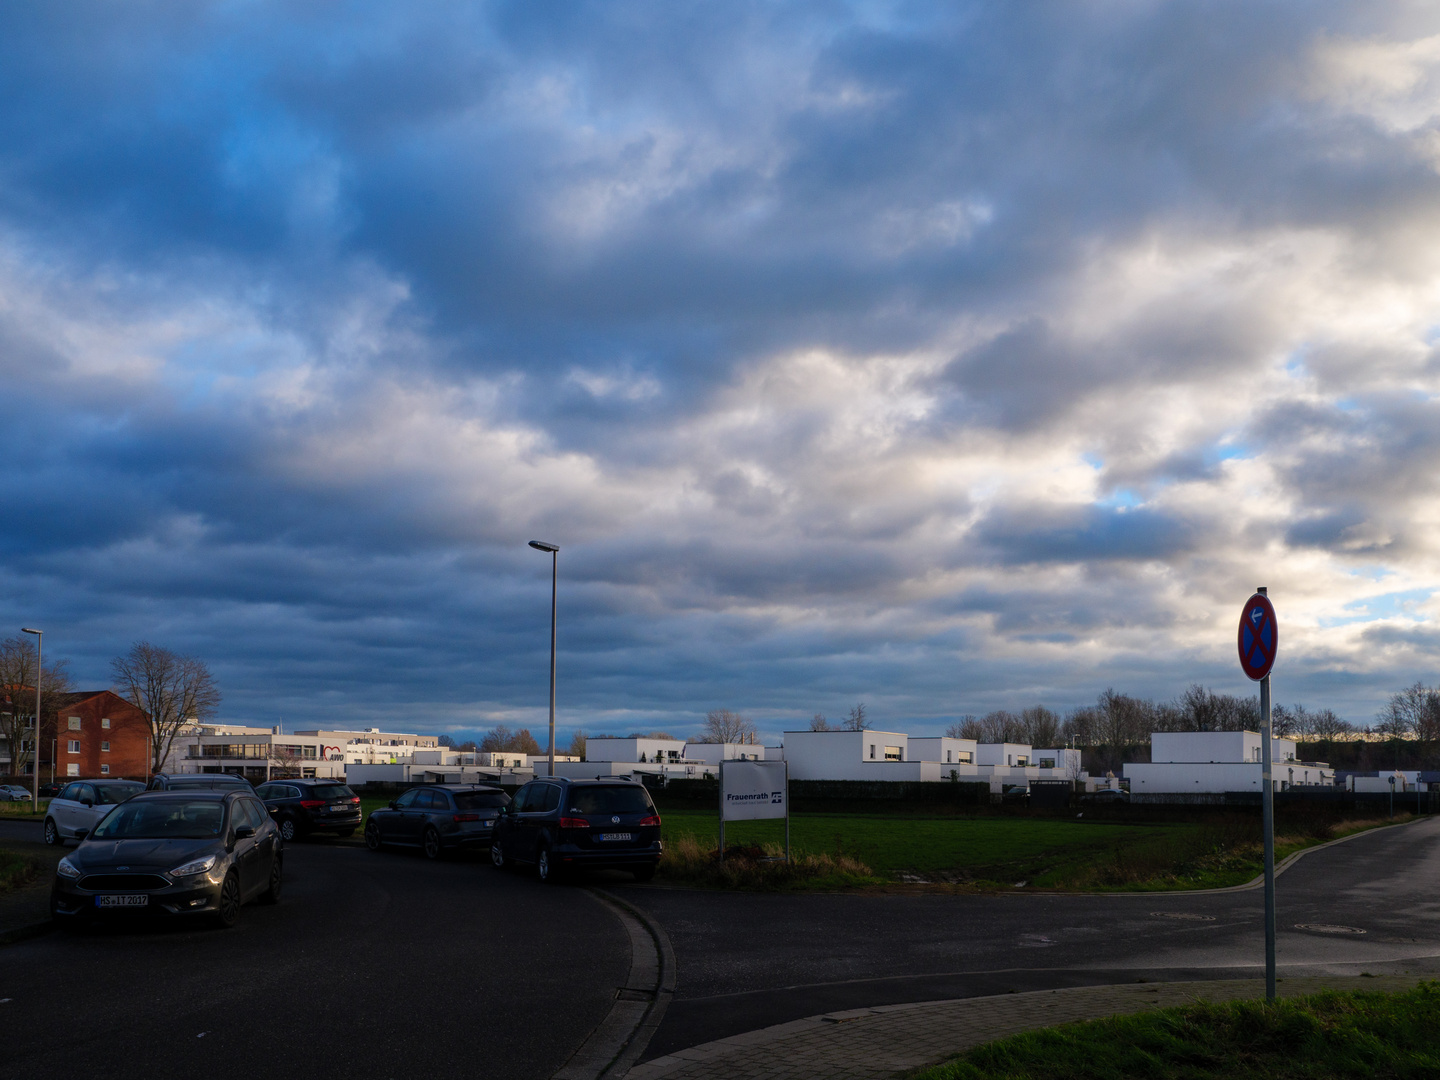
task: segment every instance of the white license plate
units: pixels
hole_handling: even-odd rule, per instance
[[[148,894],[103,894],[96,897],[96,906],[104,908],[111,907],[143,907],[148,905]]]
[[[624,833],[604,833],[599,835],[600,841],[632,841],[634,837],[632,833],[626,832]]]
[[[350,808],[350,804],[346,803],[338,803],[334,804],[331,804],[329,808],[332,811],[346,810]]]

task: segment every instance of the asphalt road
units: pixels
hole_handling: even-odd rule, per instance
[[[287,847],[285,892],[280,905],[247,907],[234,930],[129,926],[82,934],[53,934],[0,949],[0,1059],[0,1077],[30,1080],[40,1076],[135,1077],[201,1075],[218,1079],[276,1075],[370,1078],[465,1075],[537,1079],[551,1076],[604,1016],[629,971],[629,940],[613,915],[584,891],[543,886],[532,878],[502,873],[476,858],[431,863],[409,852],[373,854],[357,846],[317,841]],[[39,825],[0,822],[0,837],[39,839]]]
[[[677,957],[678,992],[644,1058],[726,1036],[836,1009],[1125,981],[1252,976],[1263,969],[1263,893],[1256,891],[1179,895],[801,895],[727,894],[622,886],[613,890],[655,917],[668,934]],[[1277,955],[1281,973],[1440,972],[1440,818],[1415,824],[1372,832],[1304,857],[1277,880]],[[1295,930],[1300,923],[1322,923],[1364,930],[1364,935]],[[1158,913],[1205,916],[1201,919],[1172,918]]]
[[[390,1077],[462,1069],[500,1078],[549,1077],[605,1014],[628,969],[629,947],[618,922],[584,890],[544,887],[532,878],[499,873],[475,859],[432,864],[418,857],[319,842],[287,849],[287,892],[278,908],[249,907],[236,930],[126,928],[76,936],[57,934],[0,949],[0,1030],[6,1037],[0,1080],[80,1070],[97,1078],[203,1071],[215,1077],[253,1077],[270,1063],[295,1059],[317,1077]],[[748,1030],[840,1008],[1136,980],[1203,979],[1255,974],[1262,964],[1261,892],[1107,895],[779,895],[722,893],[632,886],[618,874],[605,885],[653,916],[669,935],[678,963],[678,992],[645,1058]],[[1285,973],[1440,972],[1440,818],[1368,834],[1305,857],[1279,879],[1279,961]],[[38,825],[0,822],[0,837],[38,839]],[[1295,929],[1297,922],[1339,925],[1366,933],[1338,934]]]

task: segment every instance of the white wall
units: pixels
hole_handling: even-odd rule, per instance
[[[976,740],[945,737],[913,737],[908,740],[909,752],[907,756],[923,761],[934,761],[946,765],[974,763],[978,744]]]
[[[1060,773],[1062,778],[1079,778],[1081,771],[1081,757],[1082,753],[1079,749],[1063,748],[1044,748],[1032,750],[1031,762],[1043,769],[1053,769]],[[1046,760],[1053,760],[1053,765],[1044,765]]]
[[[1158,763],[1197,762],[1255,763],[1260,760],[1262,738],[1258,732],[1240,731],[1236,732],[1154,732],[1151,737],[1151,761]],[[1296,743],[1293,739],[1277,738],[1272,740],[1272,758],[1275,763],[1294,760],[1297,753]]]
[[[767,760],[765,747],[757,744],[723,743],[703,743],[689,742],[684,744],[682,758],[692,761],[701,761],[711,765],[717,765],[722,760]]]
[[[790,763],[791,779],[835,780],[840,779],[908,779],[900,774],[880,776],[873,769],[909,764],[907,749],[908,737],[902,733],[869,730],[865,731],[797,731],[784,733],[785,760]],[[885,759],[887,747],[893,747],[900,757],[899,761]],[[861,764],[870,766],[862,775]]]
[[[586,743],[586,761],[605,761],[637,763],[643,753],[646,762],[655,762],[657,753],[668,759],[683,757],[686,743],[679,740],[636,738],[619,739],[591,737]]]
[[[1004,766],[1019,766],[1022,758],[1028,763],[1032,755],[1032,749],[1029,745],[1008,743],[992,744],[978,743],[976,750],[976,763],[981,765]]]
[[[1131,763],[1124,766],[1123,772],[1132,793],[1221,793],[1229,791],[1261,791],[1261,764],[1240,762],[1195,762],[1179,763],[1161,762],[1157,763]],[[1283,790],[1290,786],[1328,786],[1333,784],[1334,774],[1328,768],[1277,763],[1272,767],[1272,781],[1275,790]]]

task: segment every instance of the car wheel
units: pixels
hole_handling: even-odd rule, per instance
[[[282,839],[286,842],[294,842],[298,835],[297,823],[293,817],[285,817],[280,823],[279,829]]]
[[[364,838],[366,846],[369,850],[377,852],[381,850],[383,846],[383,842],[379,826],[372,821],[367,824],[364,833]]]
[[[501,844],[497,840],[492,842],[490,849],[490,854],[492,865],[497,868],[503,870],[508,868],[507,861]]]
[[[438,859],[442,853],[441,841],[438,832],[432,827],[426,827],[422,839],[422,849],[425,856],[432,860]]]
[[[54,846],[59,846],[63,844],[63,840],[53,819],[47,818],[44,824],[44,841],[47,845]]]
[[[232,870],[225,878],[220,891],[217,910],[214,919],[216,925],[222,928],[233,927],[239,919],[242,897],[237,874]]]
[[[555,864],[548,848],[542,847],[538,850],[536,866],[537,875],[542,882],[549,884],[556,884],[561,880],[562,874],[559,867]]]
[[[641,883],[648,882],[654,878],[656,871],[656,864],[650,864],[644,866],[635,868],[633,871],[634,881]]]
[[[283,884],[283,860],[277,857],[272,860],[268,889],[260,898],[261,903],[272,905],[279,902]]]

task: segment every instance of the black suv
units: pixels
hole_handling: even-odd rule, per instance
[[[366,824],[364,836],[368,849],[378,851],[386,845],[418,846],[428,858],[437,859],[445,850],[482,848],[490,846],[497,819],[510,802],[510,797],[498,787],[479,785],[427,785],[407,790],[386,808],[372,811]]]
[[[147,790],[237,790],[252,791],[252,784],[241,775],[222,773],[178,774],[156,773],[151,777]]]
[[[517,792],[514,801],[501,816],[491,848],[492,862],[499,868],[518,862],[534,864],[541,879],[551,883],[576,870],[611,868],[630,870],[639,882],[652,879],[662,852],[660,833],[661,820],[646,789],[641,784],[622,780],[573,780],[548,778],[531,782]]]
[[[348,786],[330,779],[287,779],[267,781],[255,791],[266,805],[286,842],[317,832],[333,832],[342,837],[349,837],[359,828],[361,821],[360,800]]]

